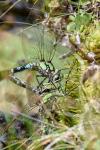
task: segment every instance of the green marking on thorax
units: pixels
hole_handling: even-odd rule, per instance
[[[49,66],[50,70],[53,70],[53,67],[51,63],[45,62],[40,62],[40,67],[44,70],[46,70]]]
[[[40,62],[40,67],[44,70],[46,70],[46,66],[45,62]]]

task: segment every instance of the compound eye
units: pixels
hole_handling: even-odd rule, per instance
[[[55,75],[54,77],[54,81],[58,81],[60,79],[59,75]]]

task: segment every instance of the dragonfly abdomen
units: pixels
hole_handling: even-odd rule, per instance
[[[37,63],[31,63],[24,65],[11,69],[11,73],[14,73],[12,74],[16,73],[26,70],[32,70],[30,69],[37,70],[38,70],[38,66]]]

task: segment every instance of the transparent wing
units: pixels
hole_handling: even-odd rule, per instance
[[[57,68],[61,67],[59,65],[60,63],[62,68],[62,64],[64,65],[65,60],[60,60],[59,57],[61,54],[65,53],[68,49],[65,47],[60,46],[60,44],[55,46],[54,45],[55,41],[55,37],[54,34],[49,32],[47,28],[45,28],[41,23],[39,24],[34,25],[24,28],[23,30],[20,34],[20,35],[22,38],[22,45],[24,53],[28,60],[33,61],[41,61],[43,60],[48,61],[52,60],[53,64],[59,67]]]
[[[23,59],[24,57],[21,45],[21,41],[20,38],[15,35],[11,33],[9,33],[5,31],[0,31],[0,71],[13,68],[14,67],[17,65],[17,61],[20,59]]]
[[[20,36],[22,36],[22,44],[24,52],[27,58],[30,60],[34,59],[38,59],[39,61],[44,60],[46,61],[49,60],[54,49],[53,48],[54,38],[46,31],[45,30],[43,27],[44,26],[38,25],[33,25],[33,26],[25,28],[26,29],[22,29],[24,30],[22,31]]]

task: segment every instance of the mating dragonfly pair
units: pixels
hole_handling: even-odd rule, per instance
[[[21,32],[20,35],[22,38],[22,43],[25,56],[27,56],[30,61],[30,63],[26,63],[10,70],[9,77],[10,75],[10,80],[14,82],[14,83],[18,85],[41,95],[41,94],[58,91],[59,93],[64,94],[65,94],[64,88],[62,86],[63,76],[62,71],[66,69],[62,69],[62,66],[64,66],[63,62],[59,59],[59,55],[60,55],[62,49],[58,45],[56,42],[54,35],[47,30],[43,25],[39,24],[40,25],[34,25],[30,27],[28,27]],[[32,84],[34,85],[29,84],[25,81],[22,80],[16,76],[17,73],[25,71],[26,70],[36,71],[36,82]],[[63,50],[65,51],[64,47]]]

